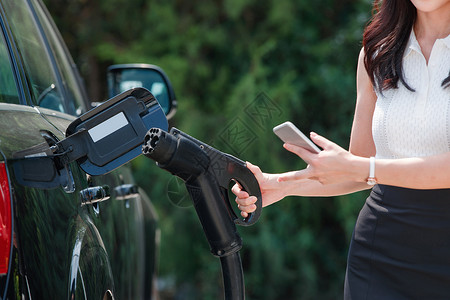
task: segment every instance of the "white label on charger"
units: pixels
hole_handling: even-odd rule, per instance
[[[106,137],[120,129],[129,124],[123,112],[120,113],[106,120],[94,127],[88,130],[88,131],[94,143]]]

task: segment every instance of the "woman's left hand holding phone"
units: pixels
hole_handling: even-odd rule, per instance
[[[284,144],[284,148],[302,158],[309,166],[302,170],[285,173],[280,175],[278,181],[283,182],[308,179],[318,181],[322,184],[334,184],[352,181],[361,182],[365,181],[369,166],[367,162],[367,170],[361,170],[360,166],[365,166],[363,160],[367,160],[367,158],[358,157],[325,138],[315,133],[310,134],[312,141],[323,149],[320,153],[314,153],[292,144]]]

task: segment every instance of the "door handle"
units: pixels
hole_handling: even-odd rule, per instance
[[[138,195],[139,194],[139,190],[137,185],[133,184],[124,184],[114,188],[116,200],[126,200],[134,197]]]
[[[80,193],[82,204],[92,204],[103,201],[108,200],[110,197],[110,189],[108,185],[102,185],[104,186],[99,186],[91,187],[81,190]]]

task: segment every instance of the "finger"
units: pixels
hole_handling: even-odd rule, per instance
[[[297,155],[301,158],[306,162],[308,163],[313,159],[315,155],[318,155],[315,153],[313,153],[306,149],[293,144],[285,143],[283,146],[285,149]]]
[[[248,217],[248,213],[247,213],[243,211],[241,211],[241,215],[243,218],[247,218]]]
[[[256,209],[256,205],[254,204],[252,204],[247,206],[243,205],[239,205],[238,208],[242,211],[247,213],[251,213],[255,211]]]
[[[311,177],[311,168],[307,168],[299,171],[294,171],[285,173],[280,175],[277,180],[278,182],[289,181],[299,180],[303,179],[307,179]]]
[[[236,199],[236,203],[241,206],[246,206],[251,205],[257,202],[257,198],[254,196],[250,196],[252,197],[242,198],[238,198]]]
[[[231,191],[239,198],[248,198],[249,196],[249,194],[245,191],[242,188],[239,183],[237,183],[232,187]]]
[[[335,146],[336,144],[322,136],[321,136],[314,132],[312,132],[311,131],[310,136],[313,142],[323,149],[328,149]]]

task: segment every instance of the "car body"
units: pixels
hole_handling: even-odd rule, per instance
[[[42,156],[52,159],[55,145],[66,137],[66,130],[76,117],[90,109],[85,90],[77,70],[48,13],[40,0],[0,0],[0,299],[149,299],[155,297],[156,291],[154,287],[158,244],[157,216],[149,199],[135,183],[129,167],[123,166],[105,175],[88,175],[75,161],[58,167],[56,175],[57,186],[48,182],[46,166],[32,168],[33,174],[21,174],[18,162]]]

